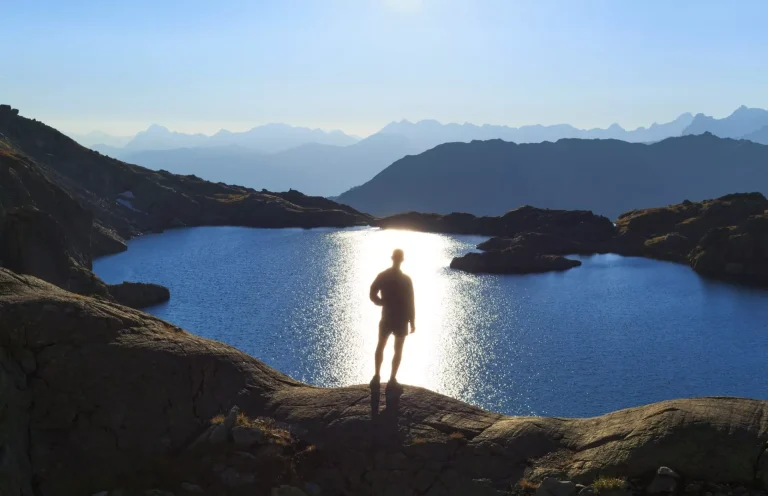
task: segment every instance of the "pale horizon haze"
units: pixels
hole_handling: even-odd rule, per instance
[[[686,111],[724,117],[741,105],[768,108],[768,65],[766,61],[768,1],[629,1],[395,0],[259,1],[113,2],[40,0],[5,4],[0,22],[0,41],[6,48],[0,80],[0,101],[66,132],[82,134],[96,130],[115,135],[132,135],[156,122],[176,131],[211,134],[223,128],[238,132],[272,121],[368,136],[392,121],[432,119],[448,122],[518,126],[532,124],[570,124],[580,128],[606,127],[615,122],[628,129],[672,120]]]

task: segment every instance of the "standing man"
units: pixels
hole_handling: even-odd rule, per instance
[[[402,388],[395,379],[401,361],[403,345],[408,334],[408,327],[410,323],[410,333],[415,333],[415,311],[413,285],[410,277],[401,271],[401,265],[404,260],[404,252],[400,249],[394,249],[392,256],[392,267],[380,273],[376,278],[370,288],[370,298],[373,303],[382,307],[382,315],[379,327],[379,337],[375,355],[375,374],[371,382],[371,388],[378,387],[380,380],[380,371],[383,360],[383,352],[391,333],[395,335],[394,354],[392,362],[391,375],[387,388]]]

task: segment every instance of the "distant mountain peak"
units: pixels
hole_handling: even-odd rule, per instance
[[[150,133],[169,133],[170,131],[169,129],[161,125],[157,124],[151,124],[146,130],[145,132]]]

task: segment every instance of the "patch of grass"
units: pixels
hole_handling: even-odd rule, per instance
[[[623,489],[626,485],[626,479],[622,478],[601,476],[593,482],[592,487],[598,494],[602,492],[606,492],[618,489]]]
[[[215,416],[210,420],[211,424],[217,425],[223,423],[226,417],[222,414],[220,414]]]
[[[449,435],[449,438],[453,440],[460,440],[465,439],[465,437],[463,433],[456,431],[458,432],[454,432]]]

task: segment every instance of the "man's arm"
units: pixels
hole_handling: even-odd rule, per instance
[[[378,294],[380,290],[380,279],[378,275],[370,287],[369,296],[371,300],[375,305],[379,306],[383,306],[383,301]]]
[[[415,324],[415,303],[414,292],[412,282],[409,278],[408,289],[409,294],[408,296],[409,306],[408,311],[409,309],[409,321],[411,325],[411,333],[415,332],[416,327]]]

